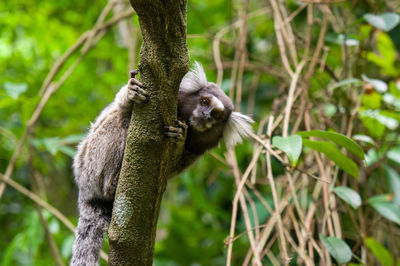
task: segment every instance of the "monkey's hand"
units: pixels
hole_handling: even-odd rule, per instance
[[[132,76],[127,85],[128,87],[128,95],[127,95],[129,100],[139,104],[144,102],[145,101],[146,101],[148,94],[143,88],[143,84],[134,78],[135,75],[131,73]]]
[[[188,158],[192,156],[190,154],[189,157],[185,150],[185,143],[187,135],[187,129],[188,127],[185,122],[176,120],[174,126],[164,126],[165,131],[164,132],[165,136],[173,141],[176,145],[176,149],[174,149],[171,159],[176,163],[172,168],[170,172],[169,178],[173,177],[180,173],[186,166],[190,165],[195,158]]]
[[[187,126],[185,122],[177,120],[175,120],[175,126],[164,126],[165,130],[164,134],[169,138],[175,142],[184,144],[184,143],[186,139],[187,130]]]
[[[118,108],[121,113],[127,114],[130,118],[132,111],[132,104],[140,104],[144,102],[148,99],[148,93],[143,87],[142,83],[135,79],[135,75],[138,73],[138,69],[133,71],[131,71],[131,77],[126,85],[122,87],[120,91],[118,92],[114,101],[110,106],[114,106]],[[109,108],[108,106],[105,110]]]

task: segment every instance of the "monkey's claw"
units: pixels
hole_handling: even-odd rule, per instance
[[[185,141],[186,138],[187,126],[184,122],[177,120],[173,121],[175,122],[176,126],[166,126],[164,127],[165,131],[164,134],[169,138],[173,140],[178,142],[183,141]]]
[[[148,94],[143,88],[143,84],[134,78],[134,74],[131,79],[129,81],[127,85],[128,87],[128,99],[136,103],[140,103],[144,102],[147,98]]]

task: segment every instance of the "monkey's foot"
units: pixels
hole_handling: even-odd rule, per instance
[[[164,126],[165,130],[164,134],[169,138],[177,142],[180,142],[185,141],[186,137],[187,130],[187,126],[186,123],[178,120],[173,121],[175,122],[176,126]]]
[[[132,77],[129,81],[127,85],[128,85],[128,98],[129,100],[134,102],[135,103],[142,103],[146,100],[148,95],[147,91],[143,89],[143,84],[139,82],[139,81]]]

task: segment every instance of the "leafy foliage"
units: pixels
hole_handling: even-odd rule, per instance
[[[342,240],[335,237],[325,237],[324,235],[320,234],[319,236],[323,244],[326,246],[330,253],[335,259],[338,263],[339,265],[344,264],[350,261],[352,256],[352,254],[351,250],[347,244]]]
[[[338,186],[338,187],[333,188],[333,190],[338,196],[349,204],[355,209],[356,209],[360,206],[362,202],[361,198],[359,194],[353,190],[347,187],[342,186]]]
[[[285,151],[289,158],[291,162],[292,166],[296,166],[302,150],[302,139],[298,135],[294,135],[286,138],[284,138],[277,136],[273,137],[272,142],[273,145],[282,150]]]
[[[388,250],[382,245],[378,242],[372,238],[367,238],[366,240],[366,244],[367,246],[377,258],[382,265],[387,265],[389,266],[394,265],[394,261],[392,256]]]

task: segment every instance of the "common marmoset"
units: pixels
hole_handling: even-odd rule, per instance
[[[79,189],[79,220],[76,230],[72,253],[71,265],[98,265],[98,256],[103,240],[104,234],[108,228],[111,218],[114,197],[118,181],[133,104],[143,104],[148,96],[141,83],[132,77],[127,84],[117,93],[113,102],[102,111],[91,126],[87,137],[79,144],[73,164],[75,179]],[[252,129],[251,127],[252,119],[238,112],[233,112],[233,105],[231,99],[215,84],[207,81],[205,73],[201,65],[196,62],[194,68],[186,74],[181,82],[178,94],[178,120],[175,126],[165,126],[165,136],[184,143],[182,155],[171,176],[178,174],[190,165],[207,150],[216,146],[223,137],[226,146],[231,147],[241,141],[241,137],[248,137]]]

